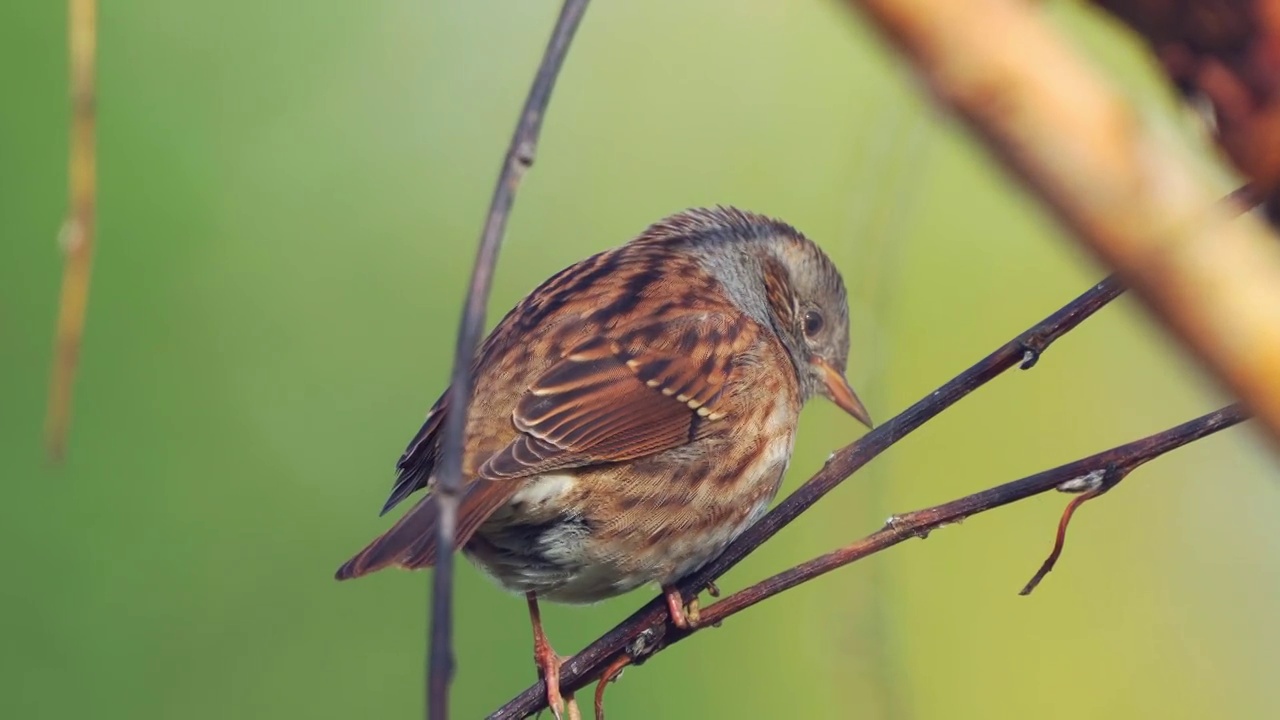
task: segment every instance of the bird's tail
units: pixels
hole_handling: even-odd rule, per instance
[[[339,568],[335,575],[339,581],[363,576],[394,564],[407,569],[431,567],[435,564],[437,527],[439,516],[437,497],[434,493],[422,499],[393,526]],[[454,538],[454,549],[463,546],[487,518],[510,498],[516,484],[508,481],[496,483],[488,480],[479,480],[468,484],[460,499]]]

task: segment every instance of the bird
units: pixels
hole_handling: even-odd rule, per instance
[[[839,270],[817,244],[781,220],[723,205],[681,211],[652,224],[634,239],[569,266],[534,289],[495,326],[473,356],[473,386],[463,440],[462,484],[453,545],[503,588],[526,597],[533,632],[535,664],[546,685],[548,705],[560,718],[559,657],[542,629],[538,601],[591,604],[649,584],[662,589],[674,625],[686,630],[696,623],[696,604],[683,599],[675,583],[707,564],[763,515],[776,495],[792,455],[799,412],[809,399],[822,395],[869,428],[872,418],[845,378],[850,346],[847,292]],[[441,457],[444,419],[456,409],[446,388],[401,456],[384,514],[419,490],[429,490],[409,511],[336,571],[341,581],[389,567],[429,569],[435,563],[438,506],[430,490]]]

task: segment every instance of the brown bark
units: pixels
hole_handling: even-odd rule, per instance
[[[1117,16],[1144,37],[1172,80],[1185,94],[1201,94],[1212,106],[1220,146],[1232,163],[1267,199],[1268,212],[1274,221],[1280,220],[1280,4],[1271,0],[1097,0],[1098,5]]]

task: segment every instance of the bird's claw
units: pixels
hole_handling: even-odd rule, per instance
[[[680,630],[688,632],[698,628],[700,621],[700,606],[697,596],[685,601],[679,589],[674,587],[669,587],[664,590],[670,618],[673,625]]]
[[[538,669],[538,675],[543,679],[546,686],[547,706],[556,720],[565,720],[566,711],[569,720],[580,720],[581,715],[572,693],[567,696],[562,695],[560,688],[560,669],[565,659],[554,652],[550,645],[538,644],[535,648],[534,659]]]

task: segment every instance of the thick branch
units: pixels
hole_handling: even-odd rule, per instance
[[[497,256],[518,185],[533,163],[540,131],[554,85],[587,5],[587,0],[565,0],[505,156],[481,235],[457,338],[450,390],[450,410],[445,421],[442,456],[433,493],[439,506],[436,565],[433,580],[426,700],[427,717],[436,720],[448,718],[448,693],[453,674],[452,627],[453,541],[461,473],[463,436],[473,384],[472,363],[481,334]]]
[[[1034,366],[1043,352],[1054,342],[1125,291],[1119,279],[1112,275],[1001,347],[883,425],[833,454],[823,468],[735,541],[721,556],[679,584],[684,597],[693,597],[782,529],[845,479],[895,443],[973,391],[1017,364],[1026,369]],[[638,655],[647,643],[658,641],[669,631],[666,603],[657,597],[565,663],[561,670],[562,689],[577,690],[601,675],[609,665],[625,654]],[[540,680],[490,716],[491,720],[526,716],[545,706],[545,687]],[[1246,186],[1224,200],[1226,210],[1239,213],[1257,199]]]
[[[850,0],[849,7],[863,11],[898,46],[945,103],[958,112],[1014,174],[1028,183],[1075,235],[1123,278],[1166,325],[1256,413],[1274,439],[1280,434],[1280,319],[1280,248],[1263,225],[1250,217],[1234,223],[1213,202],[1209,188],[1197,178],[1184,154],[1143,126],[1134,110],[1074,53],[1036,14],[1037,8],[1020,0],[976,0],[960,3],[943,0]]]
[[[84,329],[91,273],[95,223],[96,183],[96,58],[97,0],[70,0],[68,18],[72,117],[69,150],[69,207],[60,238],[65,257],[45,429],[47,453],[57,462],[65,455],[72,410],[73,390]]]

